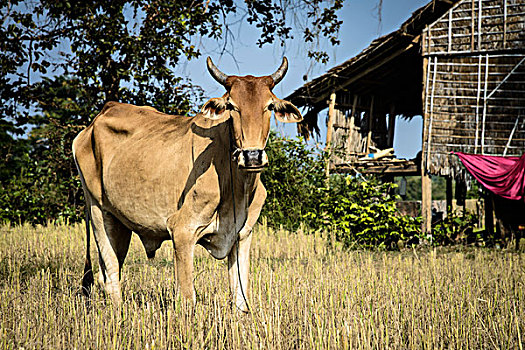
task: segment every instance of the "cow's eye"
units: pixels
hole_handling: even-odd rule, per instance
[[[268,103],[267,109],[270,111],[274,110],[275,106],[274,103],[270,103],[269,105]]]

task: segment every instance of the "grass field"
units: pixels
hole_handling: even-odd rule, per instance
[[[49,226],[45,227],[17,226],[0,226],[0,349],[153,349],[182,348],[241,349],[245,348],[282,349],[355,349],[364,348],[421,349],[425,348],[478,349],[521,349],[525,340],[525,264],[521,255],[511,251],[468,248],[422,249],[397,252],[344,251],[331,247],[321,237],[272,231],[260,225],[256,230],[252,248],[250,314],[240,315],[230,308],[226,261],[216,261],[198,247],[195,262],[195,283],[198,295],[198,303],[193,316],[183,311],[175,288],[171,244],[165,243],[153,261],[148,261],[139,240],[134,237],[123,273],[124,304],[121,310],[115,309],[100,291],[94,293],[90,308],[78,291],[83,269],[84,231],[82,226]],[[92,256],[97,257],[92,246]]]

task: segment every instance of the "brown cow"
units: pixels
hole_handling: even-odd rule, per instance
[[[275,97],[271,90],[285,75],[288,65],[286,57],[278,70],[270,76],[228,76],[221,72],[208,57],[207,63],[210,74],[227,89],[221,98],[213,98],[204,104],[200,113],[193,117],[167,115],[152,108],[112,102],[106,104],[100,114],[73,141],[73,152],[85,192],[87,211],[87,221],[91,220],[99,255],[100,268],[99,281],[116,305],[121,303],[120,273],[129,247],[132,230],[140,237],[148,257],[152,258],[164,240],[172,240],[175,252],[177,280],[183,296],[195,302],[193,279],[193,257],[195,244],[200,244],[219,260],[228,256],[229,275],[234,304],[241,310],[247,311],[246,295],[248,290],[249,252],[252,228],[258,218],[266,196],[266,191],[260,180],[260,171],[267,165],[268,159],[264,149],[268,140],[271,112],[282,122],[297,122],[303,119],[295,105]],[[88,294],[93,282],[89,252],[89,234],[88,230],[86,266],[83,286]]]

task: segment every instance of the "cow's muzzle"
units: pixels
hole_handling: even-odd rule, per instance
[[[238,152],[238,166],[248,171],[260,171],[268,165],[268,159],[267,155],[265,151],[260,149],[245,149],[247,150],[242,150]]]

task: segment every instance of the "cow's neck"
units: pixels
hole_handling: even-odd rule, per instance
[[[232,160],[232,154],[234,150],[233,144],[231,139],[232,135],[231,125],[231,121],[219,123],[217,131],[218,140],[222,145],[222,149],[227,153],[226,157],[227,157],[226,161],[230,169],[223,169],[228,171],[229,184],[230,192],[233,185],[233,192],[227,195],[233,195],[237,204],[239,205],[244,202],[246,202],[247,196],[252,196],[260,178],[260,173],[254,172],[248,172],[239,168],[236,159]]]
[[[252,172],[247,172],[243,170],[239,169],[236,163],[232,161],[231,163],[233,171],[233,181],[235,193],[250,194],[254,191],[260,177],[260,173]]]
[[[222,135],[228,135],[228,137],[225,141],[225,144],[227,144],[229,149],[230,166],[232,178],[231,180],[236,194],[251,194],[254,190],[258,182],[260,177],[260,173],[256,172],[249,172],[245,170],[239,168],[236,159],[234,160],[233,154],[235,151],[232,138],[233,136],[231,120],[226,121],[228,122],[222,124],[226,129],[227,127],[227,132],[223,132]]]

